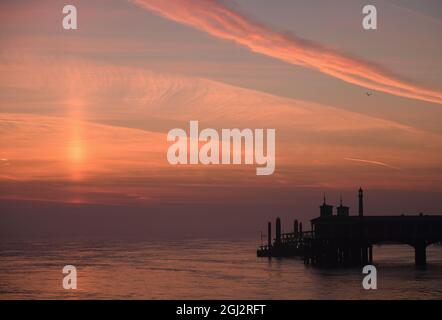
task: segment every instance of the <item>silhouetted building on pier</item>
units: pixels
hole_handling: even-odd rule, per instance
[[[326,199],[324,195],[324,201],[323,203],[320,207],[320,217],[329,217],[333,215],[333,206],[329,205],[326,204]]]
[[[349,207],[347,206],[343,206],[342,201],[342,197],[340,201],[340,205],[341,206],[337,207],[337,216],[344,217],[348,217],[349,215]]]
[[[363,190],[359,189],[358,193],[359,203],[359,216],[350,216],[349,207],[342,205],[342,198],[337,209],[337,214],[333,216],[333,206],[327,204],[324,196],[324,203],[320,206],[320,216],[311,220],[311,231],[303,232],[302,224],[295,220],[293,232],[281,234],[281,218],[276,219],[276,238],[272,244],[270,235],[267,246],[260,247],[257,252],[258,256],[276,257],[293,256],[302,256],[305,262],[320,266],[343,265],[363,265],[373,262],[373,244],[400,243],[410,245],[415,249],[415,262],[417,266],[424,266],[426,262],[426,246],[442,241],[442,216],[432,216],[426,215],[406,216],[402,215],[392,216],[363,216]],[[269,236],[271,233],[271,226],[269,222]]]

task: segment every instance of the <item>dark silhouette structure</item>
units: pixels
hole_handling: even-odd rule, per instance
[[[324,203],[320,206],[320,216],[311,220],[311,231],[302,232],[302,224],[295,220],[293,232],[281,234],[281,218],[276,218],[276,238],[272,244],[271,237],[271,225],[269,222],[268,239],[268,245],[258,248],[257,255],[261,257],[279,257],[298,256],[303,257],[305,263],[320,266],[356,266],[365,265],[373,262],[373,244],[379,244],[400,243],[412,246],[415,250],[415,266],[426,266],[426,246],[442,241],[442,216],[420,214],[415,216],[363,216],[363,190],[359,189],[358,193],[359,203],[359,216],[349,216],[349,207],[343,206],[341,198],[340,204],[337,208],[337,215],[333,215],[333,206],[327,204],[324,196]]]

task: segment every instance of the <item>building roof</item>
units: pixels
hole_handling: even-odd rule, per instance
[[[318,217],[310,220],[313,223],[323,223],[346,222],[381,222],[400,221],[400,220],[409,222],[410,221],[418,221],[427,220],[442,221],[442,215],[397,215],[375,216],[340,216],[334,215],[332,216],[328,216]]]

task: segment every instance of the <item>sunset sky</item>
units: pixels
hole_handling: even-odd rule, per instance
[[[69,233],[75,235],[152,234],[192,236],[255,234],[267,220],[280,215],[285,222],[298,216],[306,222],[317,215],[317,208],[324,194],[334,206],[341,195],[356,213],[356,191],[361,185],[366,191],[367,214],[393,214],[442,213],[442,48],[442,3],[438,0],[387,0],[375,2],[378,12],[378,31],[367,31],[362,28],[362,7],[372,1],[347,0],[331,1],[247,0],[225,1],[186,0],[106,0],[70,1],[78,10],[78,30],[63,30],[62,25],[64,1],[7,1],[0,1],[0,188],[1,234],[11,236]],[[198,120],[201,128],[276,128],[276,170],[272,176],[255,176],[255,166],[171,166],[167,161],[167,132],[175,127],[188,130],[189,120]],[[73,228],[63,225],[70,216]]]

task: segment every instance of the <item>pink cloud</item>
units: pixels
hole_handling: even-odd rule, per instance
[[[257,23],[225,6],[220,1],[192,0],[166,1],[160,0],[130,0],[133,2],[168,19],[190,26],[216,37],[233,41],[246,47],[253,51],[293,64],[311,68],[349,83],[403,97],[442,104],[442,93],[419,86],[403,79],[372,63],[348,56],[315,43],[300,38],[293,35],[289,36]]]

